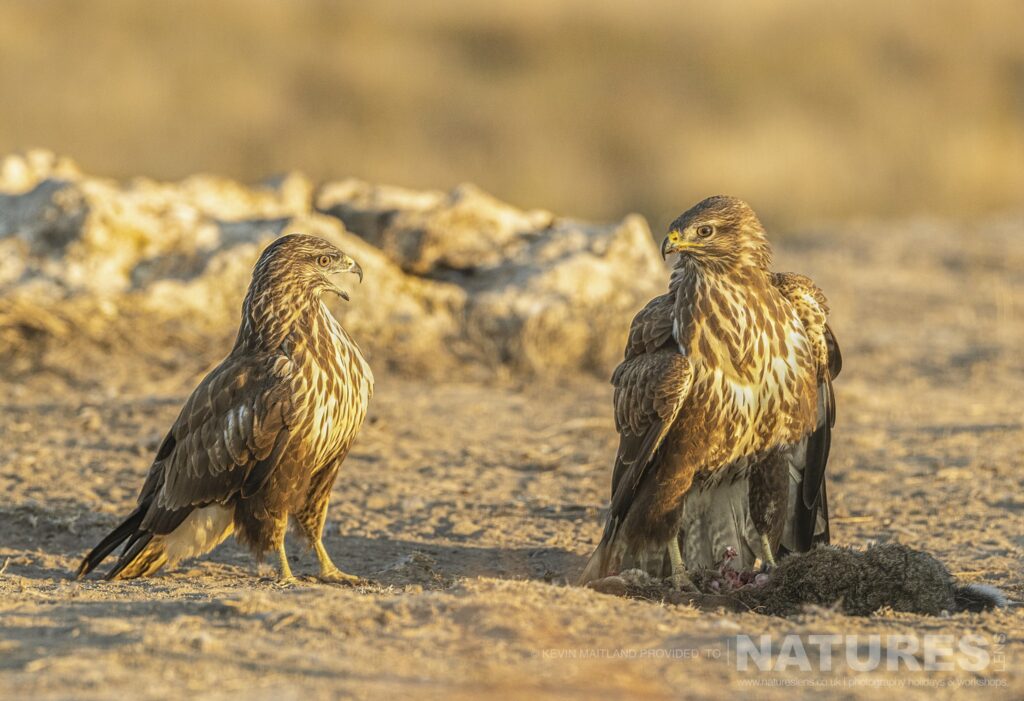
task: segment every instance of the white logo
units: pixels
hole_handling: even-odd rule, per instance
[[[737,671],[777,672],[792,671],[810,672],[814,671],[827,672],[839,669],[855,672],[890,671],[958,671],[968,672],[999,671],[1004,657],[1001,653],[1002,642],[998,639],[991,640],[979,635],[956,636],[935,634],[919,635],[899,634],[885,635],[791,634],[783,636],[780,641],[769,635],[761,635],[757,641],[743,634],[736,636],[734,648]]]

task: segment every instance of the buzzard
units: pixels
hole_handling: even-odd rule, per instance
[[[278,238],[265,249],[256,264],[242,310],[242,321],[231,353],[195,388],[158,450],[133,511],[85,557],[76,574],[84,577],[123,542],[122,553],[106,578],[123,579],[151,575],[164,566],[211,551],[232,532],[259,557],[273,549],[279,554],[281,582],[294,581],[286,555],[284,537],[290,515],[299,534],[316,550],[322,580],[344,583],[358,579],[335,567],[321,541],[329,495],[338,472],[364,419],[373,389],[373,374],[357,346],[320,300],[323,293],[332,291],[348,301],[349,296],[329,280],[330,275],[349,271],[362,278],[362,269],[353,259],[328,242],[315,236],[292,234]]]
[[[805,552],[817,543],[829,543],[828,512],[824,475],[835,414],[832,381],[841,368],[840,351],[826,320],[829,308],[822,292],[804,275],[771,272],[771,250],[763,227],[749,205],[734,197],[716,196],[702,201],[673,221],[661,254],[679,253],[667,294],[654,298],[633,318],[622,362],[613,373],[615,423],[620,439],[613,471],[611,504],[603,537],[581,576],[584,583],[633,567],[658,575],[670,574],[677,587],[692,587],[686,569],[711,568],[729,551],[737,568],[751,568],[756,558],[771,566],[782,552]]]

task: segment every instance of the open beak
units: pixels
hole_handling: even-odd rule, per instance
[[[363,271],[360,265],[349,257],[347,266],[337,271],[340,273],[344,272],[354,274],[358,276],[360,285],[363,279]],[[336,285],[332,283],[331,286],[332,291],[346,301],[350,301],[350,297],[348,293]]]

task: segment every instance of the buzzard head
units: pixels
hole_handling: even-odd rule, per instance
[[[325,292],[333,292],[348,301],[349,294],[333,283],[329,276],[336,274],[350,272],[357,275],[361,283],[363,276],[363,270],[353,259],[328,241],[315,236],[302,234],[290,234],[278,238],[265,249],[256,264],[253,275],[252,289],[273,289],[281,296],[318,297]]]
[[[661,249],[663,257],[671,253],[680,253],[680,262],[692,262],[707,268],[726,271],[749,266],[768,269],[771,259],[771,252],[763,226],[750,206],[740,199],[727,196],[715,196],[707,198],[682,214],[670,225],[668,234],[664,240]]]
[[[276,239],[263,251],[254,268],[252,281],[242,307],[242,320],[235,347],[277,348],[294,328],[296,324],[310,318],[310,312],[320,313],[319,299],[324,292],[334,292],[347,301],[350,296],[331,281],[330,275],[343,272],[355,273],[362,281],[362,269],[352,258],[327,241],[315,236],[300,234],[290,234]]]

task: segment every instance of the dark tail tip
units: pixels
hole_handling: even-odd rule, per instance
[[[88,558],[85,558],[80,564],[75,573],[74,576],[75,579],[81,579],[93,569],[96,565],[90,565]]]
[[[1007,597],[1002,591],[993,586],[981,584],[970,584],[956,587],[954,594],[954,599],[957,611],[964,611],[979,612],[999,608],[1005,608],[1007,604]]]
[[[134,535],[141,524],[144,516],[141,506],[131,513],[127,518],[105,537],[84,557],[75,574],[75,579],[81,579],[94,569],[112,552],[126,540]]]
[[[141,568],[137,566],[136,560],[149,544],[153,538],[153,534],[146,532],[136,532],[128,543],[125,550],[114,567],[106,574],[105,579],[109,581],[120,579],[129,579],[150,574],[158,568],[149,569],[149,563],[143,562]]]

